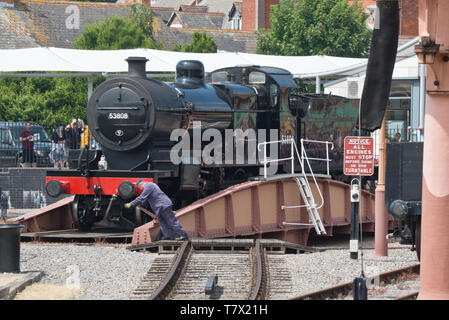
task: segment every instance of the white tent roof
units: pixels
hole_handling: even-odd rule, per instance
[[[199,60],[204,64],[206,73],[221,68],[242,65],[253,65],[279,67],[287,70],[299,78],[308,78],[333,75],[340,76],[346,76],[365,68],[367,63],[367,59],[357,58],[347,58],[327,56],[276,56],[230,52],[206,53],[187,53],[146,49],[110,50],[83,50],[56,48],[39,47],[35,48],[0,50],[0,72],[46,72],[50,71],[95,73],[112,72],[127,72],[128,66],[125,59],[131,56],[145,57],[150,60],[147,64],[147,72],[175,72],[176,64],[181,60]],[[398,52],[416,43],[417,38],[398,49]]]
[[[129,69],[125,58],[132,56],[146,57],[149,61],[147,65],[147,72],[175,72],[176,65],[179,61],[192,59],[203,61],[206,73],[217,69],[239,65],[254,65],[280,67],[289,71],[297,77],[313,76],[318,72],[332,73],[341,69],[366,63],[367,59],[344,58],[325,56],[275,56],[228,52],[210,53],[187,53],[146,49],[112,50],[82,50],[38,47],[25,49],[0,50],[0,72],[64,71],[69,72],[125,72]]]

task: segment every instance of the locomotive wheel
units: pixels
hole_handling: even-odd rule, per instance
[[[417,257],[420,262],[421,244],[421,217],[418,217],[416,221],[415,232],[415,244],[417,256]]]
[[[72,204],[72,218],[74,227],[81,230],[81,231],[85,232],[90,230],[92,225],[92,222],[88,222],[86,216],[87,212],[87,208],[85,208],[84,199],[82,196],[77,195],[75,198],[74,202]]]

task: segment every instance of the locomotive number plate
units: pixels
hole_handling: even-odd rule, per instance
[[[128,119],[129,117],[128,113],[109,113],[108,118],[111,119]]]

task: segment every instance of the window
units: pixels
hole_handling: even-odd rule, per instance
[[[219,72],[213,73],[211,79],[212,83],[223,83],[228,81],[228,72],[222,71],[223,72]]]
[[[232,20],[232,29],[235,30],[241,30],[241,17],[234,17]]]
[[[411,122],[412,102],[412,83],[409,81],[393,81],[391,86],[389,104],[386,114],[387,126],[387,136],[390,141],[395,141],[395,136],[399,133],[401,137],[401,141],[408,141],[408,131],[407,129]]]
[[[260,72],[251,72],[249,75],[249,83],[252,84],[265,84],[266,80],[266,77],[264,73]]]

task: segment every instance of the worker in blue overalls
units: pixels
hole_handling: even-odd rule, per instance
[[[125,208],[140,206],[146,207],[151,206],[156,217],[159,222],[162,234],[162,240],[188,240],[188,235],[172,211],[172,202],[168,196],[159,188],[157,184],[151,182],[147,182],[140,178],[135,185],[139,190],[143,190],[141,194],[134,200],[125,204]]]

